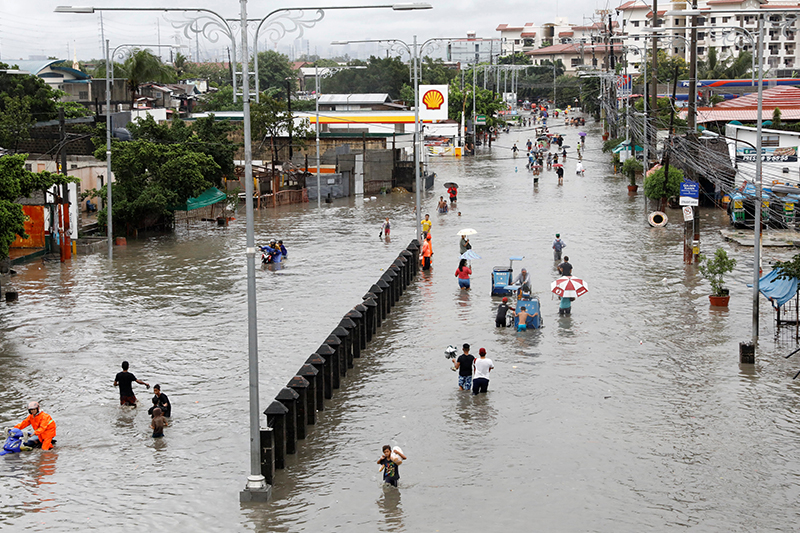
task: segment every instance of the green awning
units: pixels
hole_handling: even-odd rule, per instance
[[[199,196],[194,198],[189,198],[185,204],[170,207],[170,211],[189,211],[212,205],[227,199],[227,194],[214,187],[211,187]]]

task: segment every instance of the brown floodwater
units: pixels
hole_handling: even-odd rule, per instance
[[[625,177],[611,175],[596,127],[590,125],[584,177],[574,176],[574,151],[570,149],[563,187],[546,171],[535,189],[522,157],[512,158],[510,145],[524,146],[531,130],[513,130],[471,159],[432,159],[438,182],[422,203],[433,219],[434,267],[411,286],[287,466],[279,472],[271,503],[245,506],[237,501],[249,470],[244,216],[225,229],[199,222],[116,248],[112,265],[103,254],[75,257],[70,263],[36,262],[19,267],[10,282],[21,292],[18,304],[0,303],[0,424],[7,427],[23,419],[28,400],[39,400],[58,425],[57,448],[0,458],[0,527],[35,531],[120,530],[135,527],[176,531],[578,531],[633,532],[681,529],[700,531],[795,531],[798,518],[800,383],[792,380],[800,358],[782,359],[796,345],[789,332],[777,333],[769,305],[762,297],[759,353],[755,367],[738,365],[738,343],[750,338],[752,250],[725,243],[717,231],[727,225],[722,211],[702,210],[702,250],[709,254],[720,245],[740,261],[728,284],[732,295],[729,309],[709,308],[709,287],[693,266],[682,265],[682,224],[654,230],[646,225],[642,195],[628,196]],[[414,236],[413,195],[391,194],[369,202],[348,198],[317,209],[314,203],[257,212],[257,239],[282,238],[290,251],[283,269],[257,269],[261,410]],[[545,328],[521,333],[493,327],[498,299],[490,296],[490,269],[522,254],[541,300]],[[151,439],[146,409],[121,409],[113,380],[122,360],[130,360],[132,373],[151,384],[160,383],[173,402],[173,417],[164,439]],[[459,390],[443,349],[464,343],[486,348],[495,365],[488,394],[476,398]],[[548,287],[557,276],[550,246],[555,232],[561,233],[576,274],[588,281],[590,292],[574,302],[571,317],[559,317]],[[458,261],[458,229],[475,228],[472,291],[460,291],[453,273]],[[383,486],[376,463],[382,444],[399,444],[407,455],[398,489]],[[434,208],[448,179],[460,184],[458,213],[437,214]],[[792,250],[766,249],[764,264],[791,256]],[[391,243],[378,238],[383,217],[392,218]],[[578,129],[557,127],[574,147]],[[150,392],[135,385],[140,401],[149,406]]]

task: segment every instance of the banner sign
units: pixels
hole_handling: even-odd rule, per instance
[[[770,147],[768,148],[762,147],[762,162],[798,162],[798,147],[794,147]],[[737,148],[736,159],[737,162],[756,162],[756,150],[750,147]]]

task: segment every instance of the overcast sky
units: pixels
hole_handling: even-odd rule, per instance
[[[478,37],[495,38],[500,34],[494,30],[501,23],[519,25],[530,22],[538,25],[550,21],[557,16],[568,17],[571,24],[582,24],[599,19],[594,10],[613,8],[621,3],[601,0],[522,1],[518,0],[432,0],[433,10],[398,12],[387,9],[348,11],[327,11],[322,21],[304,31],[303,38],[308,41],[308,51],[327,57],[335,50],[346,50],[330,47],[330,41],[341,40],[396,38],[411,42],[415,33],[420,41],[432,37],[462,37],[469,31],[477,32]],[[58,14],[53,12],[57,5],[70,5],[70,0],[0,0],[0,59],[6,62],[37,56],[53,56],[71,60],[75,52],[79,61],[103,57],[101,31],[113,47],[122,44],[182,44],[182,54],[195,58],[197,45],[173,25],[188,19],[180,13],[159,13],[104,12],[102,24],[100,14]],[[73,0],[71,5],[100,7],[165,6],[182,8],[197,7],[212,9],[226,18],[240,18],[240,3],[236,0],[136,0]],[[249,18],[261,18],[276,8],[323,5],[368,5],[370,1],[307,0],[289,0],[279,3],[260,0],[250,0],[247,5]],[[201,37],[198,43],[201,58],[223,59],[227,44],[225,36],[215,43]],[[279,50],[285,53],[295,44],[298,32],[286,34],[278,43]],[[162,48],[162,57],[169,58],[169,49]],[[266,39],[259,39],[262,50]]]

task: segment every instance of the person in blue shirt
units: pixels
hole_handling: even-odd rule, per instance
[[[277,243],[280,249],[283,258],[286,258],[288,254],[287,251],[287,250],[282,241],[283,240],[279,240],[278,243]]]

